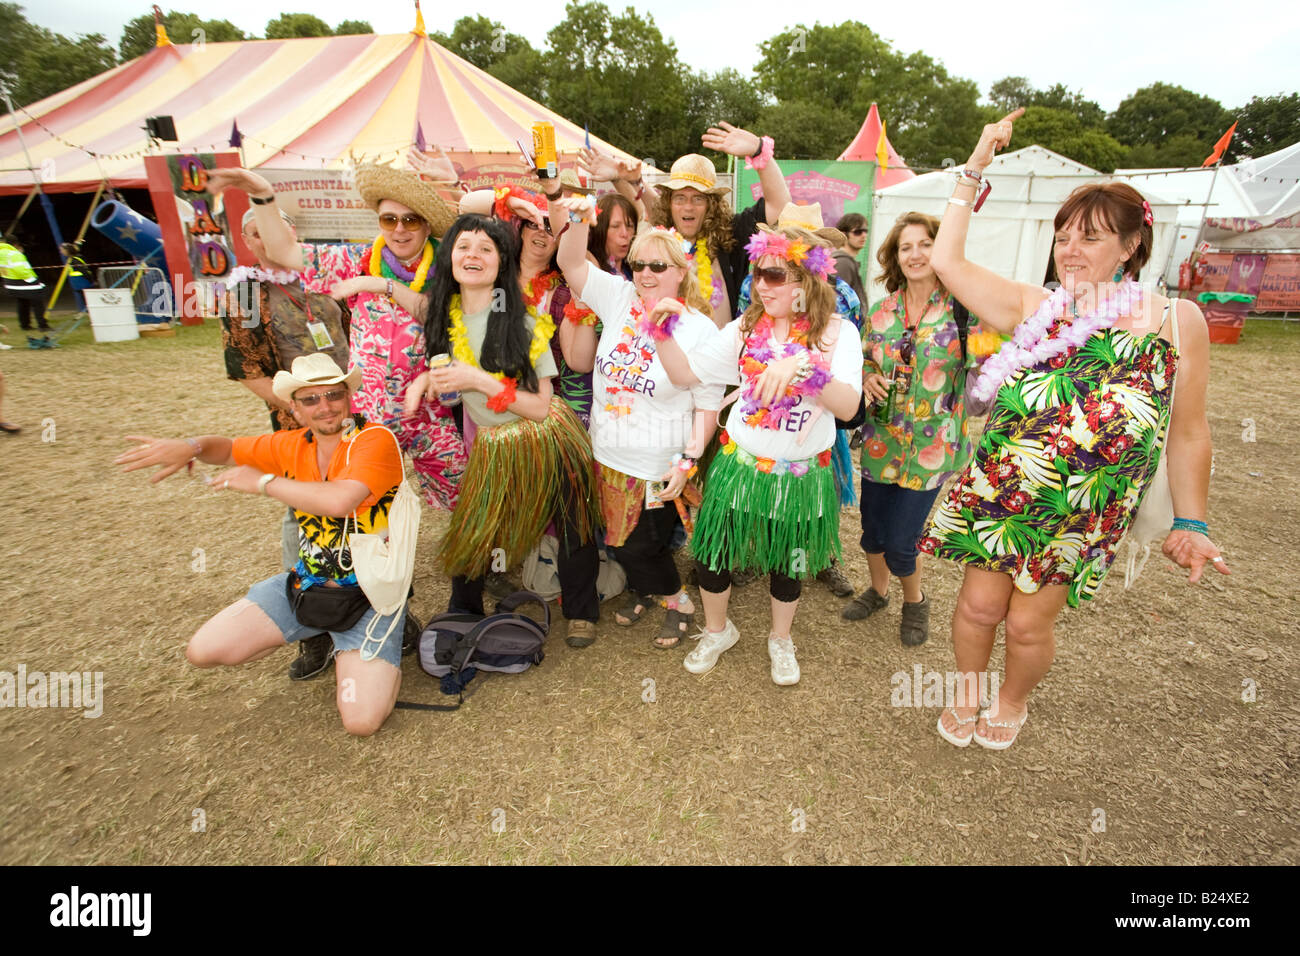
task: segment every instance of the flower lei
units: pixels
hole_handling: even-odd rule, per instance
[[[560,283],[560,273],[553,271],[539,272],[523,285],[523,298],[528,307],[535,310],[540,309],[540,304],[543,298]]]
[[[464,322],[464,316],[459,293],[451,297],[449,305],[449,334],[454,358],[462,363],[476,368],[480,367],[469,344],[468,332]],[[535,324],[529,350],[529,362],[534,365],[543,352],[549,347],[549,342],[555,331],[555,323],[548,314],[539,312],[530,305],[527,310],[534,318]],[[490,373],[498,382],[515,382],[503,373],[492,372]]]
[[[1003,344],[1000,350],[985,361],[980,375],[971,390],[973,396],[984,401],[991,400],[1005,381],[1021,368],[1030,367],[1081,346],[1096,332],[1110,327],[1122,316],[1131,314],[1141,303],[1141,289],[1136,281],[1129,279],[1117,285],[1113,294],[1107,294],[1096,310],[1084,316],[1075,315],[1072,321],[1059,324],[1059,335],[1049,336],[1053,323],[1063,319],[1075,306],[1074,296],[1063,287],[1058,288],[1042,302],[1036,311],[1017,326],[1010,341]]]
[[[522,199],[533,205],[542,213],[548,213],[549,204],[546,199],[536,193],[513,184],[494,188],[493,214],[497,218],[510,221],[516,218],[508,203],[509,198],[513,197]]]
[[[764,256],[774,256],[799,265],[809,272],[824,280],[835,270],[833,252],[820,245],[810,246],[806,243],[798,240],[792,240],[778,233],[765,231],[759,231],[752,236],[745,248],[750,262],[757,262]]]
[[[434,259],[434,250],[432,241],[426,240],[419,263],[415,270],[407,269],[386,245],[383,234],[376,237],[367,257],[366,270],[370,275],[399,280],[408,285],[415,292],[421,292]]]
[[[632,316],[636,330],[657,342],[663,341],[671,337],[681,318],[681,313],[669,313],[663,320],[661,324],[654,322],[644,310],[643,304],[639,302],[632,308]],[[678,297],[668,297],[673,301],[680,303],[685,308],[685,301]]]
[[[695,245],[693,256],[697,269],[697,278],[701,293],[705,300],[711,303],[714,288],[713,275],[713,264],[708,254],[707,243],[704,238],[700,238]]]
[[[807,345],[811,322],[804,315],[791,323],[789,341],[773,345],[771,341],[773,319],[765,313],[746,340],[741,359],[740,370],[746,382],[741,395],[741,414],[750,426],[775,430],[781,428],[791,412],[805,396],[811,397],[820,393],[830,380],[829,368],[819,354]],[[801,350],[809,352],[812,360],[812,373],[802,381],[793,382],[787,387],[784,394],[776,398],[771,406],[762,406],[758,399],[757,381],[770,363],[798,354]]]

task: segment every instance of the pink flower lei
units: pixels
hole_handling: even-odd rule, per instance
[[[645,311],[642,303],[637,301],[632,308],[631,313],[637,331],[659,342],[671,337],[680,321],[681,317],[680,312],[667,314],[660,323],[656,323]],[[666,298],[680,303],[684,309],[686,305],[681,297],[672,296]]]
[[[813,397],[821,393],[830,380],[829,367],[820,354],[806,345],[811,324],[805,315],[791,324],[789,341],[773,346],[771,339],[773,319],[764,313],[746,340],[741,359],[740,370],[746,381],[741,397],[741,414],[749,425],[773,430],[781,428],[793,410],[805,396]],[[770,406],[762,406],[758,400],[757,381],[770,364],[801,352],[808,352],[812,361],[812,372],[805,380],[788,385],[783,395],[777,397]]]
[[[1121,317],[1132,313],[1141,303],[1141,288],[1135,280],[1127,279],[1116,286],[1113,292],[1098,288],[1102,300],[1094,311],[1084,316],[1076,316],[1053,337],[1047,337],[1054,321],[1067,315],[1075,305],[1075,297],[1063,287],[1058,288],[1042,302],[1037,310],[1017,326],[1010,341],[984,362],[979,378],[972,387],[972,395],[984,401],[991,400],[1004,382],[1020,369],[1030,367],[1081,346],[1095,333],[1110,327]]]

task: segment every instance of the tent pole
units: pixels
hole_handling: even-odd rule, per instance
[[[859,266],[859,271],[864,287],[870,297],[872,250],[876,219],[877,192],[876,188],[879,165],[873,161],[871,180],[870,202],[868,212],[868,237],[864,250],[866,254],[866,262]],[[861,303],[864,311],[869,308],[869,303]],[[866,318],[864,313],[864,323]]]
[[[37,194],[39,187],[34,185],[27,195],[18,212],[15,218],[8,228],[4,230],[3,235],[8,237],[15,230],[22,217]]]
[[[1196,239],[1193,245],[1191,260],[1194,261],[1196,257],[1203,238],[1208,209],[1211,202],[1219,171],[1222,164],[1221,158],[1215,165],[1210,187],[1204,205]]]

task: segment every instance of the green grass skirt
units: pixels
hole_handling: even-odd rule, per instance
[[[483,576],[493,565],[494,554],[504,559],[496,565],[503,570],[517,566],[540,540],[550,522],[569,508],[582,543],[592,539],[599,520],[590,437],[568,405],[557,397],[552,400],[548,417],[539,423],[525,418],[478,430],[448,529],[437,555],[447,575]]]
[[[748,570],[761,573],[777,572],[796,579],[814,576],[840,556],[838,496],[831,464],[821,465],[817,457],[796,463],[796,471],[807,469],[805,474],[793,474],[779,465],[771,473],[758,469],[759,462],[732,443],[723,444],[710,467],[692,542],[693,555],[711,570]]]

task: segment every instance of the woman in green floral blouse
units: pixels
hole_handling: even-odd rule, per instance
[[[900,638],[904,645],[917,646],[928,638],[929,604],[922,591],[917,546],[926,519],[942,484],[965,466],[971,455],[964,404],[966,366],[952,299],[928,262],[940,220],[917,211],[899,217],[878,252],[888,297],[872,306],[863,324],[864,395],[875,402],[864,427],[862,447],[861,543],[870,567],[871,585],[842,611],[844,619],[861,621],[887,605],[891,575],[899,578],[904,592]],[[968,328],[968,342],[979,333],[978,327]]]

